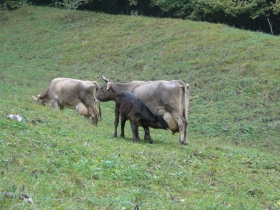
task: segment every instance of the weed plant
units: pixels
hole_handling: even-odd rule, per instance
[[[9,12],[1,11],[0,18],[0,98],[0,209],[179,209],[280,209],[280,164],[279,159],[280,137],[280,38],[261,33],[239,30],[220,24],[213,24],[183,20],[150,18],[138,16],[117,16],[81,11],[73,11],[44,7],[27,6],[21,9]],[[188,136],[190,145],[184,146],[178,144],[179,134],[171,135],[170,131],[150,130],[155,143],[151,145],[142,139],[137,143],[133,143],[129,124],[126,129],[126,138],[113,138],[114,102],[102,103],[103,119],[97,127],[93,127],[90,121],[80,116],[73,110],[56,111],[47,106],[40,106],[32,99],[32,95],[40,94],[53,78],[60,77],[95,80],[102,84],[101,73],[115,82],[126,82],[134,80],[180,79],[190,84],[192,89],[189,116],[190,123]],[[18,122],[7,118],[8,114],[18,114],[24,118],[25,122]],[[33,199],[33,203],[24,202],[19,198],[22,193]],[[144,135],[141,129],[140,137]]]

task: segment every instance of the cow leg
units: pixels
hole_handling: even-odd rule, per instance
[[[58,101],[57,101],[53,99],[51,101],[51,107],[53,107],[53,108],[58,110],[59,108],[59,106]]]
[[[187,137],[188,127],[189,122],[187,118],[185,122],[184,134],[184,138],[185,140],[183,144],[188,145],[188,141]]]
[[[96,114],[93,114],[95,115],[91,117],[93,125],[96,126],[97,126],[98,120],[98,118]]]
[[[98,120],[98,114],[94,108],[95,107],[89,106],[88,106],[84,108],[83,109],[83,113],[84,113],[83,115],[88,118],[89,117],[91,117],[93,125],[96,126],[97,126]],[[85,106],[85,105],[82,104],[84,103],[80,103],[81,105],[82,107],[82,105]]]
[[[93,112],[91,108],[87,108],[82,102],[78,102],[75,107],[76,111],[81,115],[82,115],[87,118],[91,117],[93,125],[96,126],[97,126],[98,118],[97,119],[97,114],[95,114],[94,110]]]
[[[136,133],[136,138],[139,139],[140,139],[139,134],[139,128],[137,126]]]
[[[144,134],[144,140],[149,140],[149,139],[144,127],[143,128],[145,133]]]
[[[119,122],[119,114],[120,116],[119,109],[119,108],[116,104],[115,106],[115,113],[114,128],[114,132],[113,137],[116,138],[117,138],[117,129]]]
[[[133,142],[137,142],[137,132],[138,128],[135,122],[131,121],[130,121],[132,133],[133,135]]]
[[[117,129],[119,122],[119,118],[116,118],[115,116],[114,127],[114,132],[113,137],[116,138],[117,138]]]
[[[91,101],[91,97],[87,97],[85,101],[77,103],[76,108],[78,105],[80,112],[78,111],[80,114],[85,116],[86,117],[91,117],[93,125],[96,126],[97,126],[98,120],[98,111],[96,107],[95,102],[94,104],[92,99]]]
[[[60,104],[59,105],[60,110],[62,110],[66,107]]]
[[[90,116],[91,116],[93,125],[97,126],[99,114],[98,108],[97,110],[96,106],[94,102],[92,105],[87,106],[88,111]]]
[[[143,127],[145,132],[145,140],[149,140],[150,144],[153,144],[153,141],[150,135],[149,127]]]
[[[187,123],[185,119],[178,113],[176,112],[172,112],[172,114],[174,118],[178,125],[180,134],[179,141],[179,143],[187,145],[188,143],[187,137],[186,134]]]
[[[121,118],[121,137],[124,138],[125,138],[124,130],[126,121],[128,119],[124,118]]]

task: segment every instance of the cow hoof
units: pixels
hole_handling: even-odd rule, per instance
[[[147,139],[151,145],[152,144],[154,143],[152,139],[150,138]]]
[[[98,123],[96,120],[92,120],[92,123],[96,128]]]
[[[184,145],[188,145],[188,142],[187,141],[183,142],[179,141],[179,144]]]

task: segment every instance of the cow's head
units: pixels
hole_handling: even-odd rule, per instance
[[[36,95],[38,96],[32,96],[32,98],[36,101],[37,101],[38,104],[46,106],[45,105],[50,102],[49,98],[43,98],[45,99],[40,98],[40,95]]]
[[[169,129],[168,123],[161,117],[160,116],[156,116],[157,119],[160,123],[163,129],[167,130],[168,129]]]
[[[102,73],[101,76],[105,83],[101,86],[98,92],[97,91],[96,100],[98,101],[107,102],[105,101],[115,100],[116,92],[115,92],[113,87],[114,85],[110,80],[110,79],[105,78]]]

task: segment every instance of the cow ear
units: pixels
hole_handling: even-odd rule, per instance
[[[177,84],[182,88],[184,88],[184,86],[178,83]]]
[[[107,90],[110,89],[111,85],[111,82],[108,82],[107,85]]]
[[[94,81],[91,82],[95,85],[93,86],[97,86],[95,87],[99,88],[99,86],[98,82]]]

